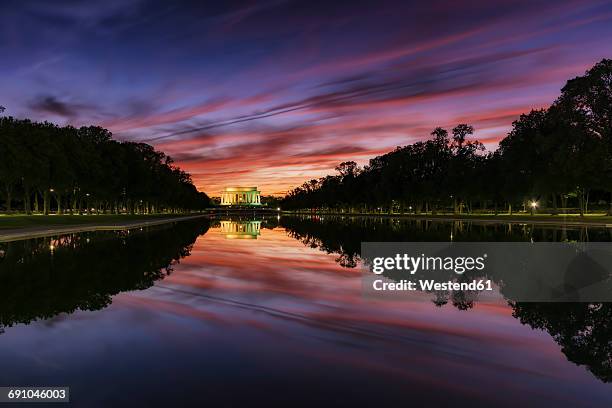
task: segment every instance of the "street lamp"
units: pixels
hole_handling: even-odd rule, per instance
[[[538,207],[538,202],[534,200],[530,202],[531,211],[531,215],[535,215],[534,214],[535,209]]]

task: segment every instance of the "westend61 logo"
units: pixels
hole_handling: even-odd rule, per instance
[[[364,295],[397,298],[414,292],[435,292],[436,299],[445,290],[451,296],[475,296],[482,291],[496,291],[506,299],[517,302],[612,302],[612,243],[604,242],[576,243],[566,242],[361,242],[361,257],[364,262],[362,285]]]
[[[485,262],[487,254],[477,257],[470,257],[460,256],[454,257],[448,256],[444,257],[440,256],[425,256],[425,253],[418,256],[411,256],[407,254],[397,254],[392,257],[376,257],[372,259],[372,273],[379,275],[387,271],[400,271],[407,272],[413,275],[418,272],[423,271],[438,271],[453,272],[460,275],[468,271],[481,271],[485,269]]]

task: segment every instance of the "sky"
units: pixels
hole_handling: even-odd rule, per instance
[[[189,172],[198,188],[215,197],[227,185],[258,185],[263,194],[281,194],[307,180],[334,173],[334,166],[350,159],[366,165],[369,159],[401,146],[426,139],[433,128],[468,123],[476,127],[475,137],[493,150],[521,113],[548,106],[558,95],[566,80],[579,75],[602,58],[612,58],[612,1],[539,0],[317,1],[239,1],[221,2],[145,0],[106,0],[102,2],[5,0],[0,3],[0,105],[7,107],[4,115],[78,126],[96,124],[110,129],[116,139],[147,142],[171,156],[179,166]]]

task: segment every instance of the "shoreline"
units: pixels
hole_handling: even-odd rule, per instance
[[[428,214],[382,214],[326,212],[322,213],[308,213],[285,211],[280,211],[283,216],[317,216],[383,218],[394,218],[446,222],[460,221],[484,224],[526,224],[554,226],[585,227],[595,227],[612,228],[612,216],[600,215],[594,215],[582,217],[575,215],[566,216],[560,215],[555,216],[549,215],[510,215],[506,214],[494,215],[463,215],[443,214],[436,215]],[[206,213],[196,215],[174,216],[168,218],[158,217],[152,219],[118,220],[107,222],[101,219],[99,223],[64,225],[47,225],[20,227],[5,229],[0,229],[0,243],[35,238],[64,234],[108,230],[121,230],[159,225],[167,223],[207,217],[212,215]]]
[[[434,215],[430,214],[380,214],[358,213],[339,213],[333,212],[307,213],[284,211],[281,213],[285,215],[304,216],[327,216],[360,217],[397,218],[420,220],[439,221],[459,221],[494,224],[497,223],[530,224],[557,226],[587,226],[612,228],[612,216],[600,215],[589,215],[581,217],[578,215],[514,215],[503,214],[495,215],[471,215],[463,214],[459,215],[447,214]]]
[[[167,218],[160,218],[149,220],[142,219],[129,221],[122,221],[106,223],[90,224],[58,225],[51,225],[8,229],[4,230],[0,229],[0,243],[65,234],[96,231],[121,230],[159,225],[172,222],[182,221],[199,218],[208,217],[210,214],[199,214],[197,215],[175,216]]]

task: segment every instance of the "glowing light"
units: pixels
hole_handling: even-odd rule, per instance
[[[534,213],[536,209],[538,206],[538,202],[534,200],[529,203],[529,204],[531,208],[531,215],[534,215]]]
[[[282,209],[279,207],[277,207],[277,211],[280,211]]]

